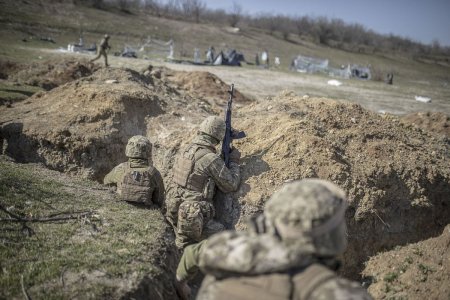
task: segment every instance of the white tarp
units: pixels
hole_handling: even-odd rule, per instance
[[[303,72],[312,73],[316,72],[325,71],[328,69],[328,65],[329,61],[316,58],[303,56],[299,55],[292,61],[291,65],[291,69],[293,69],[299,72]]]
[[[332,79],[334,80],[330,80],[326,83],[329,85],[335,86],[339,86],[342,85],[342,82]]]
[[[429,103],[431,102],[431,98],[427,97],[419,96],[415,96],[415,100],[420,102]]]

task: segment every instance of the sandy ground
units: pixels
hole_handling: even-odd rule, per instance
[[[301,96],[305,95],[335,99],[341,99],[360,104],[365,108],[375,112],[384,112],[399,115],[425,111],[442,112],[450,116],[450,85],[446,82],[413,81],[404,79],[399,76],[395,78],[394,85],[390,86],[382,82],[357,80],[353,79],[348,80],[320,75],[305,74],[275,70],[270,70],[246,67],[206,66],[187,64],[179,64],[160,61],[114,57],[108,56],[111,66],[116,67],[125,67],[137,70],[141,70],[150,64],[157,66],[164,66],[174,70],[193,71],[205,71],[214,74],[229,84],[234,83],[236,87],[245,94],[259,101],[270,101],[270,98],[285,90],[292,91]],[[415,96],[422,96],[431,98],[431,103],[424,103],[415,100]],[[326,83],[334,78],[342,82],[341,86],[331,86]],[[87,54],[75,54],[61,53],[61,55],[73,55],[77,57],[88,57],[93,55]],[[103,65],[103,60],[98,60],[99,64]]]

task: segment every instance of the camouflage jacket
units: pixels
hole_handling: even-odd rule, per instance
[[[138,171],[142,171],[147,170],[149,166],[149,162],[145,159],[135,158],[129,158],[129,161],[120,164],[113,168],[113,170],[106,175],[104,179],[104,184],[111,185],[117,185],[119,191],[121,187],[120,186],[122,182],[124,176],[127,169],[127,164],[129,164],[131,169],[135,169]],[[162,177],[159,171],[155,170],[151,182],[151,188],[154,189],[153,196],[151,202],[164,209],[165,203],[165,196],[164,185]]]
[[[326,261],[317,259],[312,254],[302,253],[302,249],[286,249],[283,244],[275,235],[268,234],[241,233],[228,231],[214,235],[208,240],[198,252],[198,265],[206,275],[196,299],[296,299],[300,300],[307,299],[371,299],[370,295],[357,283],[339,277],[324,265]],[[184,272],[189,274],[189,269]]]
[[[197,161],[196,161],[192,172],[211,178],[212,187],[207,190],[214,190],[214,186],[225,193],[236,191],[240,182],[240,174],[239,165],[233,162],[230,163],[230,168],[226,168],[224,161],[214,150],[214,144],[211,137],[199,134],[194,140],[190,146],[193,144],[203,146],[211,152],[203,156]],[[177,184],[172,182],[168,187],[166,196],[167,200],[167,219],[175,226],[178,213],[178,208],[181,202],[186,201],[201,201],[205,200],[210,201],[213,195],[209,194],[206,200],[204,193],[192,190],[182,187]]]
[[[106,51],[106,50],[111,48],[109,44],[107,39],[105,38],[103,38],[100,43],[100,45],[99,49],[105,51]]]

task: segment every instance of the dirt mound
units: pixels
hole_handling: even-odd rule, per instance
[[[364,276],[373,283],[369,287],[369,292],[376,299],[448,299],[450,292],[450,225],[448,225],[439,237],[433,238],[414,244],[397,248],[389,252],[381,253],[370,259],[363,273]]]
[[[239,190],[233,195],[232,216],[237,229],[244,229],[246,217],[262,211],[265,202],[283,183],[302,178],[317,177],[333,181],[348,191],[350,205],[346,216],[349,227],[349,247],[343,258],[344,262],[343,274],[356,279],[368,258],[381,251],[436,236],[448,222],[450,207],[447,195],[450,191],[449,145],[446,138],[427,133],[420,129],[402,124],[397,117],[372,113],[355,104],[321,98],[296,97],[289,92],[265,101],[234,109],[233,127],[247,131],[247,138],[234,142],[242,153],[242,180]],[[172,146],[170,153],[166,153],[167,157],[174,157],[181,143],[186,143],[195,135],[196,125],[181,131],[167,130],[165,135],[158,138],[159,144]],[[226,222],[221,212],[231,210],[219,201],[215,201],[219,219]],[[161,115],[149,121],[157,123]]]
[[[109,70],[103,69],[98,71],[92,76],[75,81],[46,93],[40,93],[2,112],[0,117],[2,125],[0,134],[6,142],[5,151],[18,160],[26,162],[42,162],[51,168],[63,171],[75,171],[82,172],[89,178],[99,178],[111,169],[113,161],[125,160],[123,152],[124,145],[129,137],[136,134],[145,134],[146,130],[145,118],[149,116],[155,116],[163,112],[164,100],[157,96],[151,86],[147,85],[148,80],[137,73],[129,70]]]
[[[439,112],[420,112],[418,113],[410,114],[402,117],[401,121],[406,124],[411,124],[418,127],[428,131],[444,135],[450,138],[450,118],[443,113]]]
[[[228,98],[227,92],[229,89],[229,85],[228,85],[215,75],[208,72],[202,72],[198,71],[190,72],[184,72],[180,71],[178,72],[172,72],[167,78],[174,83],[180,88],[186,90],[192,94],[214,101],[219,105],[223,105]],[[237,90],[234,92],[236,105],[243,104],[247,104],[252,101]]]
[[[261,209],[268,197],[285,182],[301,178],[318,177],[333,181],[348,191],[350,206],[346,216],[349,227],[350,246],[344,257],[344,274],[354,277],[362,270],[364,260],[382,250],[438,235],[447,223],[450,210],[448,197],[450,186],[449,148],[445,138],[439,138],[414,128],[403,126],[396,117],[376,114],[365,110],[359,105],[325,99],[305,99],[286,93],[265,103],[251,105],[239,110],[235,126],[246,131],[248,137],[235,143],[243,153],[242,182],[239,190],[235,195],[235,215],[243,218]]]
[[[86,177],[100,180],[115,165],[125,160],[124,149],[129,137],[139,134],[150,136],[155,143],[156,165],[164,169],[165,161],[170,160],[165,154],[166,148],[157,142],[164,139],[169,127],[171,132],[179,130],[181,136],[192,123],[196,124],[205,116],[215,113],[218,109],[206,102],[178,92],[162,80],[150,75],[146,76],[131,70],[108,68],[96,71],[93,75],[79,79],[45,93],[39,93],[20,103],[15,104],[12,108],[0,108],[0,140],[3,144],[4,152],[22,162],[41,162],[53,169],[61,171],[79,173]]]
[[[34,86],[38,86],[46,90],[50,90],[65,83],[90,75],[99,68],[97,65],[91,64],[86,60],[58,60],[56,61],[35,62],[27,65],[18,65],[8,71],[8,80],[11,81]]]

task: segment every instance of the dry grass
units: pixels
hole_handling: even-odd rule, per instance
[[[12,215],[0,209],[0,254],[2,271],[0,275],[0,299],[22,298],[21,276],[31,299],[59,299],[76,297],[84,299],[117,298],[122,294],[133,290],[145,276],[151,279],[162,272],[158,255],[167,251],[166,230],[167,226],[161,213],[157,210],[137,208],[126,203],[116,200],[113,193],[93,182],[75,180],[57,172],[46,170],[39,166],[15,164],[0,155],[0,205],[11,213],[22,218],[41,219],[49,216],[58,217],[72,215],[81,217],[65,221],[43,222],[11,222]],[[154,282],[154,286],[161,285],[161,282]],[[80,212],[88,212],[84,217]]]

